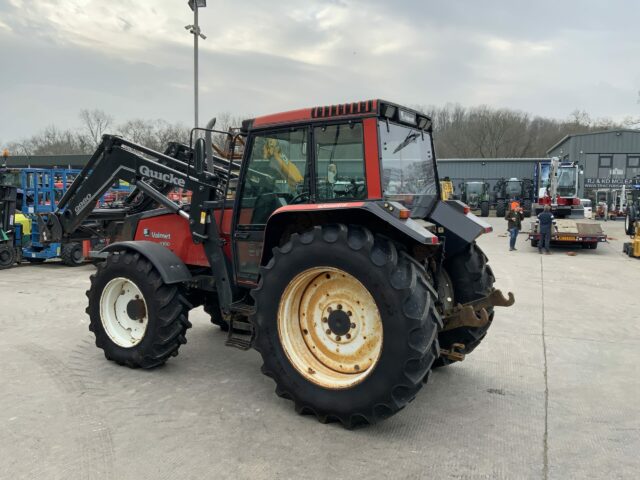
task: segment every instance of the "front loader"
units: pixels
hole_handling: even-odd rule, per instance
[[[88,217],[117,225],[117,239],[104,250],[108,255],[91,278],[87,311],[96,342],[108,359],[133,368],[155,368],[177,354],[189,327],[188,312],[201,304],[214,322],[227,331],[227,346],[259,350],[264,364],[261,370],[275,381],[277,395],[294,401],[297,412],[314,414],[321,422],[339,420],[345,427],[375,423],[396,413],[410,402],[425,383],[432,368],[459,361],[476,348],[492,323],[495,306],[510,306],[514,299],[493,288],[495,277],[475,239],[492,229],[459,201],[442,201],[433,146],[431,120],[420,112],[381,100],[309,108],[246,120],[238,134],[211,131],[228,137],[229,151],[219,156],[206,151],[204,139],[196,140],[193,148],[178,145],[162,154],[108,134],[58,206],[65,210],[41,217],[41,230],[48,241],[74,237]],[[93,210],[94,200],[117,179],[131,183],[136,189],[121,209]],[[167,198],[166,192],[175,187],[192,192],[191,205],[181,205]],[[239,163],[236,145],[245,147]]]

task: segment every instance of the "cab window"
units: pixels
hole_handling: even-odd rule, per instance
[[[361,123],[344,124],[323,126],[314,128],[314,136],[317,178],[316,185],[317,197],[319,201],[333,200],[364,199],[367,195],[364,159],[363,138],[363,131]]]
[[[307,167],[308,154],[307,149],[307,128],[301,128],[293,130],[261,134],[254,138],[240,201],[241,205],[238,225],[264,225],[272,213],[277,209],[288,204],[305,203],[309,198]]]

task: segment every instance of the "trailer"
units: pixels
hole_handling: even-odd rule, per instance
[[[569,246],[581,245],[583,248],[596,249],[599,243],[607,241],[607,237],[601,227],[598,223],[583,222],[570,219],[556,219],[556,231],[551,234],[551,245],[558,246],[564,245]],[[531,242],[531,246],[537,248],[541,238],[539,231],[539,222],[536,220],[531,222],[528,238]]]

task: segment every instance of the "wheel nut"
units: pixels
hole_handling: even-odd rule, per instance
[[[352,312],[351,311],[347,311],[347,315],[350,316],[352,316]]]
[[[336,341],[341,341],[341,337],[340,336],[336,336]]]
[[[342,308],[343,308],[341,304],[338,304],[337,306],[338,310],[342,310]]]
[[[328,307],[327,310],[330,314],[333,310],[332,307]]]
[[[323,317],[322,319],[322,323],[323,321],[324,323],[328,322],[328,318],[327,317]]]
[[[351,327],[352,329],[356,328],[356,324],[355,323],[351,323],[350,325],[350,329]]]
[[[348,333],[345,335],[346,339],[351,339],[351,334]]]

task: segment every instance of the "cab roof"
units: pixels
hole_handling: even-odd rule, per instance
[[[261,116],[243,121],[242,128],[243,131],[260,128],[299,123],[307,123],[315,121],[321,121],[329,119],[348,118],[358,118],[371,117],[383,115],[390,118],[400,110],[413,113],[420,117],[425,118],[431,123],[429,118],[421,112],[380,99],[374,99],[356,102],[312,107]]]

